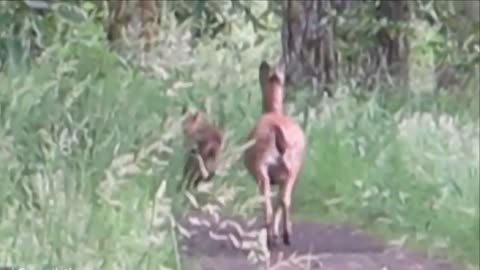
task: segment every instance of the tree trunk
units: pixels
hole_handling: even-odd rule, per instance
[[[158,15],[158,9],[156,4],[157,0],[139,0],[135,1],[121,0],[108,0],[109,17],[109,22],[107,32],[108,32],[107,36],[109,41],[113,43],[122,38],[123,32],[128,25],[133,21],[136,21],[138,17],[141,24],[140,37],[145,38],[145,43],[143,47],[144,51],[150,51],[155,33],[154,29]],[[136,13],[138,9],[139,13]]]
[[[337,63],[334,39],[334,26],[332,21],[328,17],[328,13],[332,11],[332,4],[333,0],[313,0],[309,1],[291,0],[284,0],[282,4],[283,21],[282,30],[282,54],[285,65],[286,80],[287,84],[293,83],[312,82],[316,89],[326,91],[331,97],[332,93],[330,86],[337,79]]]
[[[376,71],[385,76],[380,76],[380,78],[385,79],[389,78],[393,79],[392,83],[404,89],[408,89],[409,81],[409,51],[410,51],[408,39],[404,32],[405,31],[394,31],[390,28],[384,28],[379,31],[377,36],[379,45],[374,57],[377,66]],[[408,23],[410,16],[410,6],[408,0],[382,0],[377,10],[378,19],[386,18],[388,22],[397,23]]]
[[[144,49],[146,52],[150,51],[153,41],[155,35],[154,28],[158,14],[157,8],[155,0],[140,0],[140,6],[142,30],[142,37],[145,38],[145,44]]]
[[[283,58],[286,65],[286,83],[300,83],[311,82],[316,90],[326,91],[331,97],[333,84],[337,81],[339,64],[337,50],[335,42],[335,19],[329,15],[333,13],[340,13],[364,4],[373,4],[367,1],[335,0],[312,0],[308,1],[292,0],[284,0],[282,7],[283,14],[282,41]],[[395,31],[385,28],[379,31],[377,38],[378,45],[376,49],[367,53],[373,61],[368,77],[379,71],[396,79],[395,84],[405,88],[408,87],[408,70],[409,45],[407,37],[400,31]],[[410,15],[409,0],[400,0],[392,1],[382,0],[378,6],[377,13],[378,18],[385,18],[390,22],[408,22]]]
[[[108,3],[109,18],[107,30],[107,37],[110,42],[114,44],[117,40],[121,39],[123,30],[127,26],[131,19],[131,15],[128,9],[128,4],[127,0],[108,0],[107,5]]]

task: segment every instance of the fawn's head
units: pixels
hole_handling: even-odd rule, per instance
[[[202,119],[202,117],[199,112],[196,112],[189,114],[184,120],[182,124],[183,130],[186,134],[193,134],[199,127],[201,123]]]
[[[184,134],[191,139],[198,143],[201,141],[213,141],[223,143],[224,131],[209,121],[205,115],[198,111],[196,112],[189,113],[183,121],[182,125]]]
[[[223,145],[224,131],[208,121],[204,115],[199,112],[193,112],[188,115],[183,122],[183,130],[185,135],[186,145],[189,149],[189,150],[199,154],[202,158],[205,166],[208,171],[213,172],[217,165],[217,157]]]
[[[285,76],[284,72],[285,68],[283,61],[280,61],[279,63],[272,67],[265,61],[262,61],[259,68],[259,79],[261,87],[262,92],[263,106],[263,112],[283,112],[283,108],[284,86]]]

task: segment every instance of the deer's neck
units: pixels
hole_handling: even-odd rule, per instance
[[[263,112],[266,113],[271,112],[275,112],[282,113],[283,111],[283,100],[282,87],[278,82],[272,81],[267,84],[267,85],[265,90],[263,94]]]

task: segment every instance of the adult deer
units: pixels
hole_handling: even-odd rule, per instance
[[[284,82],[284,66],[282,62],[272,67],[267,62],[262,61],[259,68],[259,79],[262,93],[263,109],[262,114],[248,136],[248,140],[254,140],[253,145],[245,151],[244,164],[251,176],[255,179],[264,198],[264,206],[265,224],[267,231],[267,241],[269,249],[274,246],[279,235],[280,222],[283,215],[283,241],[284,245],[290,245],[292,230],[290,216],[291,198],[293,190],[303,163],[306,141],[304,133],[298,124],[294,120],[283,113]],[[279,186],[279,195],[274,214],[270,198],[271,188],[274,184]]]

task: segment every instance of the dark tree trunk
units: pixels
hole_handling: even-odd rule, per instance
[[[407,89],[409,84],[409,55],[410,51],[408,38],[404,32],[405,31],[394,31],[390,28],[384,28],[379,31],[377,36],[379,45],[374,57],[377,66],[376,71],[391,78],[394,84],[404,89]],[[407,23],[410,18],[410,4],[408,0],[382,0],[377,10],[378,19],[386,18],[389,22],[396,23]],[[388,77],[382,76],[379,78],[385,79]]]
[[[335,39],[335,20],[330,14],[334,12],[338,14],[364,4],[373,4],[367,1],[349,0],[312,0],[308,1],[292,0],[284,0],[282,5],[283,13],[282,40],[283,58],[286,64],[286,83],[312,83],[316,90],[325,91],[331,96],[333,85],[338,79],[339,63]],[[381,71],[395,79],[395,84],[404,87],[408,86],[408,70],[409,45],[407,37],[400,31],[394,31],[386,28],[379,31],[376,49],[366,53],[371,59],[369,66],[364,68],[371,70],[364,80],[370,80],[373,75]],[[409,0],[388,1],[384,0],[380,2],[376,12],[379,18],[385,17],[389,22],[408,22],[410,17]]]
[[[107,37],[110,42],[114,43],[122,37],[122,33],[124,29],[130,21],[131,15],[128,9],[128,4],[126,0],[108,0],[107,4],[108,4],[109,17],[107,31]]]
[[[152,48],[153,40],[156,35],[154,30],[156,22],[158,18],[158,12],[155,0],[139,0],[140,4],[141,19],[142,27],[142,37],[145,38],[145,43],[144,50],[148,52]]]
[[[151,48],[153,40],[155,36],[155,32],[154,30],[156,22],[158,18],[158,9],[156,0],[139,0],[135,1],[127,0],[108,0],[109,19],[107,33],[108,40],[112,43],[114,43],[122,38],[122,34],[126,27],[131,23],[133,16],[139,15],[141,24],[141,37],[145,39],[144,51],[149,51]],[[139,14],[135,12],[138,7],[139,11]]]
[[[282,42],[283,58],[285,62],[286,80],[287,84],[294,83],[299,83],[312,82],[315,87],[332,95],[330,85],[337,79],[337,63],[334,39],[334,26],[332,21],[328,17],[328,13],[332,11],[335,1],[331,0],[313,0],[309,1],[291,0],[284,0],[282,6],[283,15],[282,38]]]

